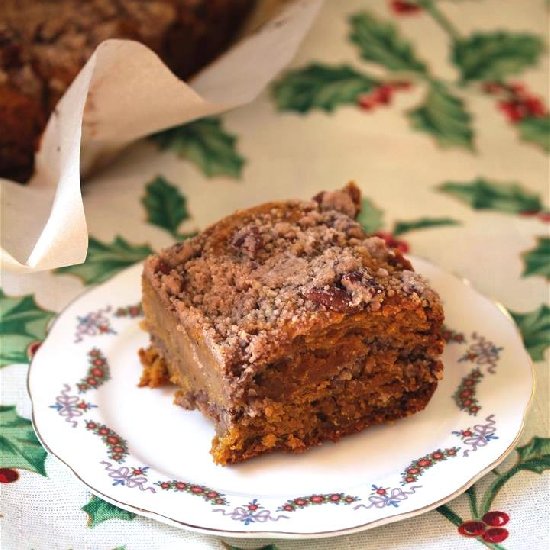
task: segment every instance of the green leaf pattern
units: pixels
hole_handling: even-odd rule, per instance
[[[527,117],[518,122],[517,125],[521,139],[526,142],[537,145],[546,152],[550,152],[550,115],[546,115],[541,117]]]
[[[430,86],[423,102],[420,106],[409,111],[408,118],[413,128],[432,135],[438,144],[442,147],[460,147],[468,149],[473,149],[474,132],[472,126],[472,119],[465,107],[464,101],[455,95],[451,94],[446,86],[439,82],[433,82]]]
[[[167,231],[175,238],[179,238],[178,229],[179,225],[190,217],[187,207],[187,200],[175,185],[170,183],[162,176],[158,176],[146,185],[146,194],[142,199],[142,203],[146,210],[148,222]]]
[[[119,271],[145,259],[152,251],[149,245],[145,244],[141,245],[133,245],[120,236],[116,236],[112,243],[105,243],[93,237],[90,237],[87,258],[83,264],[59,268],[56,271],[57,273],[74,275],[80,278],[84,284],[98,284],[109,279]]]
[[[122,509],[94,495],[92,495],[90,501],[81,508],[88,516],[88,527],[92,528],[105,521],[113,519],[119,519],[129,521],[135,518],[136,514]]]
[[[366,11],[350,16],[350,39],[357,47],[363,60],[381,65],[390,71],[403,72],[407,71],[421,73],[425,73],[427,69],[426,65],[417,58],[410,43],[400,36],[397,28],[393,23],[382,21]]]
[[[25,469],[46,476],[45,463],[47,454],[45,450],[39,442],[32,427],[31,421],[18,415],[15,406],[4,406],[0,405],[0,468],[6,468]]]
[[[455,42],[452,54],[453,61],[459,69],[463,81],[501,81],[508,76],[516,74],[528,67],[535,64],[543,50],[543,42],[538,36],[530,34],[517,34],[499,31],[491,33],[476,33],[466,38]]]
[[[470,182],[457,182],[451,181],[443,183],[438,187],[439,191],[446,193],[476,210],[491,210],[504,213],[517,214],[525,212],[539,212],[543,209],[540,197],[535,193],[529,191],[516,183],[503,183],[485,179],[480,177]]]
[[[440,81],[417,55],[411,43],[401,35],[397,26],[392,22],[383,20],[365,10],[349,16],[349,40],[356,48],[362,60],[376,65],[391,75],[404,74],[427,85],[428,90],[422,103],[407,113],[412,128],[432,136],[440,147],[466,149],[474,152],[474,122],[464,101],[457,92],[462,86],[473,83],[501,83],[507,78],[535,65],[544,50],[543,39],[531,33],[517,33],[500,31],[476,33],[463,37],[433,0],[412,0],[409,4],[417,4],[448,34],[451,42],[451,58],[459,72],[459,79],[454,83]],[[337,107],[356,103],[360,94],[370,92],[382,84],[383,80],[378,80],[348,65],[330,66],[318,62],[301,69],[291,69],[272,86],[272,95],[279,111],[292,111],[303,114],[315,109],[331,112]],[[550,115],[541,113],[540,108],[536,113],[514,119],[522,140],[536,145],[545,151],[550,151]],[[377,104],[369,98],[368,109]]]
[[[454,219],[446,217],[439,218],[421,218],[416,220],[404,221],[396,221],[394,225],[393,235],[398,236],[411,231],[435,227],[459,225],[461,223]]]
[[[366,197],[362,199],[361,209],[359,214],[356,219],[367,233],[373,233],[383,228],[384,220],[384,212],[375,205],[372,200]]]
[[[28,363],[28,348],[34,342],[43,340],[46,334],[47,326],[55,314],[38,306],[33,296],[29,295],[17,297],[7,296],[0,288],[0,368],[6,365],[17,363]]]
[[[214,117],[208,117],[162,131],[149,137],[162,150],[172,150],[179,156],[186,159],[196,165],[206,177],[225,176],[236,179],[240,178],[245,159],[237,152],[237,138],[224,129],[220,118]]]
[[[318,109],[327,112],[332,112],[336,107],[344,105],[355,104],[360,94],[371,91],[376,85],[377,81],[369,76],[347,65],[330,66],[319,63],[313,63],[306,67],[288,72],[285,78],[278,81],[272,86],[272,94],[279,110],[306,113],[314,109]]]
[[[534,361],[542,361],[544,358],[544,352],[550,345],[550,307],[544,304],[535,310],[527,313],[521,313],[510,311],[511,315],[518,326],[524,341],[524,345]]]
[[[525,268],[521,276],[528,276],[539,275],[544,277],[548,280],[550,280],[550,237],[539,237],[535,248],[524,253],[523,257],[525,264]]]

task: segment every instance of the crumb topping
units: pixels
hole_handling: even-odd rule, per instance
[[[440,300],[438,296],[398,251],[388,248],[382,239],[368,236],[353,218],[359,212],[360,190],[352,183],[339,191],[319,194],[310,202],[291,201],[266,204],[236,213],[216,223],[197,236],[162,251],[146,261],[145,273],[157,289],[170,303],[184,326],[200,326],[226,357],[244,364],[256,361],[283,327],[299,324],[318,315],[355,313],[361,311],[375,312],[399,296],[405,296],[429,309]]]

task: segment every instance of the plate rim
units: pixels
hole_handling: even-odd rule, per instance
[[[332,530],[306,533],[290,531],[268,531],[235,530],[227,531],[219,528],[196,525],[110,497],[80,477],[76,470],[48,446],[38,428],[35,417],[36,409],[32,394],[30,381],[35,360],[39,353],[35,354],[29,364],[26,377],[26,386],[32,408],[31,419],[33,428],[42,446],[53,456],[71,471],[73,475],[95,495],[120,508],[174,527],[204,534],[237,539],[293,539],[298,540],[327,538],[352,534],[411,518],[430,511],[456,498],[502,462],[512,452],[522,436],[528,414],[532,406],[536,389],[536,373],[533,361],[526,349],[519,329],[506,307],[499,301],[479,291],[470,280],[440,266],[422,256],[407,254],[413,265],[416,259],[453,277],[458,281],[472,290],[475,294],[491,303],[507,321],[518,337],[527,362],[531,383],[531,392],[523,410],[522,418],[514,438],[503,452],[492,462],[451,493],[429,504],[415,509],[366,522],[355,526]],[[68,302],[49,324],[43,342],[49,337],[53,328],[69,308],[89,293],[111,282],[125,273],[144,263],[138,262],[115,274],[104,282],[89,286]]]

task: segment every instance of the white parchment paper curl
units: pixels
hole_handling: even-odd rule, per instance
[[[81,263],[85,260],[88,240],[86,222],[80,189],[81,176],[94,167],[104,163],[129,142],[159,130],[223,111],[252,101],[275,75],[291,60],[319,10],[322,0],[297,0],[252,35],[242,40],[203,71],[189,84],[175,77],[155,53],[140,43],[127,40],[107,40],[99,45],[57,106],[47,125],[36,160],[36,173],[28,185],[24,186],[5,180],[0,180],[2,207],[0,258],[3,268],[25,272],[37,271]]]

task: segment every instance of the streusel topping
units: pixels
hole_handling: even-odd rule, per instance
[[[328,312],[339,315],[361,311],[379,311],[388,299],[398,295],[404,295],[428,308],[439,301],[437,294],[429,288],[424,279],[412,270],[410,263],[398,252],[387,247],[382,239],[368,236],[353,218],[360,210],[360,190],[351,182],[341,191],[320,193],[310,202],[291,201],[266,204],[233,214],[210,227],[196,237],[175,245],[148,259],[145,270],[155,287],[168,299],[184,326],[199,325],[220,348],[221,353],[242,363],[254,362],[282,328]]]

